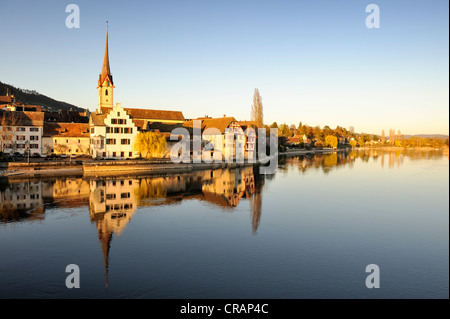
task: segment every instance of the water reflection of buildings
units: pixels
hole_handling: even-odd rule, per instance
[[[121,235],[135,213],[138,207],[169,205],[177,204],[184,200],[196,200],[209,203],[224,209],[233,210],[239,203],[242,198],[250,200],[252,232],[256,233],[260,222],[261,214],[261,190],[264,179],[256,177],[253,171],[253,167],[245,167],[240,169],[222,169],[198,171],[184,174],[146,177],[142,178],[131,177],[127,178],[109,178],[93,179],[89,181],[89,208],[90,218],[96,225],[103,252],[105,271],[105,281],[108,286],[109,256],[113,235],[117,236]]]
[[[287,170],[291,167],[297,167],[300,171],[305,172],[311,169],[321,169],[324,173],[328,173],[334,168],[346,165],[352,166],[355,160],[355,154],[351,152],[341,152],[337,153],[335,152],[328,154],[303,155],[284,158],[284,159],[279,161],[282,170]]]
[[[0,209],[3,222],[19,221],[23,219],[36,220],[40,220],[44,219],[44,210],[42,188],[41,182],[37,181],[25,181],[27,182],[7,184],[9,186],[0,188],[0,201],[1,199]]]
[[[386,162],[390,169],[401,166],[406,158],[411,161],[425,159],[440,159],[446,155],[441,151],[419,151],[412,149],[402,149],[391,151],[387,151],[374,148],[372,149],[358,149],[345,152],[346,151],[327,154],[305,155],[284,157],[279,159],[280,170],[287,170],[291,167],[296,167],[303,172],[305,172],[311,168],[320,169],[327,173],[333,169],[342,166],[347,165],[351,167],[357,160],[363,162],[376,161],[380,160],[380,166],[384,169]]]
[[[67,178],[57,179],[52,182],[51,187],[51,197],[53,203],[57,202],[58,206],[72,207],[76,207],[83,206],[87,205],[87,200],[90,192],[89,183],[85,180],[79,177],[77,178]]]
[[[261,216],[261,189],[263,185],[263,179],[254,174],[252,166],[240,169],[232,170],[218,170],[210,171],[210,175],[203,176],[202,194],[199,199],[206,201],[225,208],[232,208],[237,206],[243,197],[250,201],[250,211],[252,222],[252,230],[255,234],[258,228]]]
[[[111,178],[93,179],[89,181],[89,210],[92,221],[103,220],[104,228],[108,228],[112,232],[118,234],[122,233],[125,226],[139,206],[155,206],[175,204],[182,200],[198,199],[224,208],[231,209],[237,206],[243,197],[248,199],[261,196],[252,196],[261,192],[257,188],[262,186],[262,182],[255,178],[252,167],[245,167],[240,169],[225,169],[207,170],[184,174],[142,178],[131,177],[127,178]]]
[[[113,235],[117,236],[121,235],[135,213],[138,207],[146,207],[178,204],[184,200],[196,200],[217,206],[228,211],[233,211],[243,198],[249,200],[252,230],[255,234],[260,223],[261,213],[261,190],[265,179],[254,174],[253,167],[244,167],[239,169],[222,169],[198,171],[175,175],[153,176],[146,177],[102,178],[83,179],[82,177],[36,179],[37,180],[4,180],[0,185],[0,193],[1,203],[0,210],[3,222],[43,220],[45,209],[84,207],[88,206],[90,219],[96,226],[103,253],[106,281],[108,280],[109,254]]]
[[[2,222],[12,222],[24,220],[34,221],[44,219],[45,208],[68,208],[89,206],[92,220],[105,219],[104,223],[117,234],[121,233],[138,206],[149,206],[175,204],[183,200],[195,199],[209,203],[231,211],[239,204],[243,197],[250,202],[253,232],[257,231],[261,210],[261,190],[264,180],[253,173],[253,166],[234,170],[220,169],[194,172],[172,176],[149,177],[145,178],[109,179],[88,180],[78,177],[34,179],[0,179],[0,217]],[[379,161],[381,167],[395,168],[400,166],[407,157],[409,161],[428,159],[441,159],[445,154],[440,151],[429,151],[425,152],[410,150],[385,151],[374,148],[321,155],[289,156],[280,158],[280,172],[295,167],[305,173],[308,169],[320,169],[327,173],[333,169],[345,165],[352,166],[356,161],[365,162]],[[269,175],[264,179],[271,179]]]
[[[80,177],[62,178],[49,178],[37,180],[29,180],[0,179],[1,221],[6,222],[43,220],[45,209],[58,208],[89,207],[90,219],[96,226],[103,253],[106,280],[108,280],[109,256],[113,235],[118,236],[122,234],[139,207],[146,207],[170,205],[176,205],[186,200],[196,200],[232,213],[242,200],[249,202],[252,233],[256,233],[260,224],[262,207],[262,190],[265,180],[272,176],[262,176],[254,172],[254,167],[244,167],[239,169],[220,169],[189,172],[175,175],[166,175],[142,177],[122,177],[84,178]],[[410,160],[426,158],[441,158],[443,154],[395,152],[383,152],[375,150],[364,150],[312,156],[299,156],[280,158],[280,171],[295,168],[304,172],[310,169],[321,169],[326,173],[336,167],[347,165],[351,166],[355,161],[370,162],[379,160],[382,168],[387,161],[390,167],[399,166],[407,156]]]
[[[388,167],[393,169],[396,165],[398,167],[402,164],[406,155],[403,151],[399,150],[393,151],[387,151],[375,149],[365,149],[361,150],[355,151],[350,152],[350,156],[354,158],[358,158],[366,162],[368,162],[371,157],[374,161],[380,159],[380,164],[382,168],[384,168],[386,159],[384,158],[387,157]]]

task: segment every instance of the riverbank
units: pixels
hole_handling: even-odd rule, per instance
[[[83,170],[81,161],[73,162],[68,162],[57,161],[53,162],[28,163],[18,162],[4,162],[0,163],[0,176],[42,176],[46,175],[59,176],[70,176],[75,175],[82,174]]]
[[[82,162],[72,163],[57,162],[49,163],[1,163],[0,172],[0,177],[17,178],[60,176],[77,176],[81,175],[90,177],[103,176],[110,176],[127,174],[131,174],[135,175],[144,174],[179,173],[198,170],[245,167],[260,164],[254,163],[181,163],[177,164],[167,160],[158,160],[154,161],[140,160],[125,160],[103,161],[95,161],[91,160]]]
[[[244,166],[260,165],[260,163],[250,163],[246,162],[241,164],[233,163],[174,163],[168,159],[163,159],[159,160],[106,160],[102,161],[96,160],[59,161],[27,163],[21,162],[6,162],[0,163],[0,176],[9,177],[34,177],[57,176],[75,176],[73,175],[98,176],[116,175],[127,174],[150,174],[173,173],[187,172],[195,170],[199,170],[225,168],[234,168]],[[288,149],[284,152],[278,153],[278,156],[292,156],[305,155],[328,154],[336,152],[347,152],[353,150],[372,150],[389,151],[410,150],[406,148],[394,147],[383,147],[375,148],[365,147],[352,149],[349,148],[337,149],[328,148],[308,150],[304,149]],[[434,149],[416,148],[412,150],[426,151],[434,150]]]
[[[19,162],[0,163],[0,176],[9,177],[19,176],[20,177],[69,176],[79,175],[92,176],[100,176],[130,174],[148,174],[171,173],[187,172],[196,170],[243,167],[246,166],[261,165],[261,163],[248,163],[247,161],[243,163],[225,163],[174,163],[170,160],[166,159],[158,160],[105,160],[101,161],[97,160],[91,160],[68,162],[64,161],[28,163]],[[346,149],[330,149],[326,148],[322,149],[307,150],[303,149],[292,149],[285,152],[278,153],[278,156],[291,155],[322,154],[326,154],[339,151],[346,151]]]
[[[224,168],[233,168],[257,165],[259,164],[244,162],[246,163],[181,163],[177,164],[170,161],[153,161],[131,160],[124,161],[92,161],[83,163],[83,176],[99,176],[127,174],[149,174],[172,173],[176,173],[187,172],[197,170],[215,169]]]
[[[310,155],[321,154],[329,154],[335,152],[346,152],[352,150],[348,148],[342,149],[322,148],[324,149],[314,149],[310,150],[302,149],[290,149],[284,152],[280,152],[279,154],[280,156],[285,155],[305,155],[312,154]]]

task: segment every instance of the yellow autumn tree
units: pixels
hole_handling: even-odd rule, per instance
[[[330,146],[328,147],[336,148],[338,144],[338,142],[337,137],[336,137],[332,135],[327,135],[325,139],[325,146]]]
[[[135,146],[135,150],[139,152],[143,157],[147,158],[151,158],[160,157],[164,154],[167,144],[165,137],[158,133],[154,132],[141,132],[136,136]]]

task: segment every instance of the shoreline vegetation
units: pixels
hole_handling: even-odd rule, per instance
[[[187,172],[197,170],[225,168],[232,168],[250,166],[258,166],[263,164],[259,162],[253,163],[246,162],[242,163],[228,163],[224,162],[220,163],[174,163],[167,159],[153,159],[151,160],[96,160],[65,162],[61,161],[53,162],[37,162],[33,163],[13,162],[6,162],[0,163],[0,177],[20,177],[71,176],[77,175],[92,176],[102,176],[126,174],[151,174],[170,173]],[[449,147],[438,149],[431,147],[416,147],[378,146],[376,147],[357,147],[308,149],[300,148],[286,148],[283,152],[279,152],[277,156],[292,156],[305,155],[328,154],[339,152],[362,151],[368,150],[389,151],[442,151],[447,157],[449,154]]]

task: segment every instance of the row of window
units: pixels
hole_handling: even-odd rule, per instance
[[[133,128],[125,127],[106,127],[106,133],[117,133],[128,134],[132,134],[133,132]],[[95,132],[95,128],[91,128],[90,130],[91,134],[94,134]],[[127,120],[119,120],[121,121],[125,121],[124,123],[111,123],[114,124],[126,124],[126,121]]]
[[[111,157],[117,157],[117,152],[112,152],[112,155],[108,156]],[[120,157],[124,158],[125,156],[125,152],[120,152]],[[106,152],[102,152],[102,157],[106,158],[107,156]],[[133,156],[133,152],[128,152],[128,157],[132,157]],[[92,155],[94,155],[94,151],[92,149],[91,154]]]
[[[40,195],[38,194],[29,194],[29,199],[40,199]],[[27,199],[27,195],[20,195],[22,196],[17,195],[16,198],[17,201],[21,200],[25,200]],[[12,195],[10,195],[9,198],[10,201],[13,201],[14,200]]]
[[[75,148],[75,153],[83,153],[82,150],[76,149]],[[68,154],[72,153],[72,149],[70,148],[68,149],[67,150],[67,154]],[[54,152],[54,149],[50,150],[53,152]]]
[[[117,186],[115,185],[120,184],[120,186],[124,186],[125,185],[125,181],[123,180],[119,181],[121,182],[117,181],[112,181],[110,184],[113,186]],[[96,185],[96,187],[101,187],[101,186],[105,187],[106,186],[106,182],[104,181],[95,181]],[[132,180],[129,180],[128,183],[128,185],[132,185]],[[103,191],[100,192],[101,196],[105,196],[104,195]]]
[[[18,192],[22,190],[29,192],[33,191],[35,189],[37,192],[40,189],[39,184],[33,183],[37,186],[33,187],[34,186],[28,186],[28,184],[22,184],[24,185],[18,184],[13,184],[8,188],[11,190],[15,192]]]
[[[124,127],[126,128],[120,127],[122,128],[116,127],[107,127],[106,129],[106,133],[117,133],[128,134],[132,134],[133,132],[133,128]]]
[[[119,205],[121,204],[116,204],[114,205],[106,205],[105,208],[106,212],[117,210],[122,210],[133,209],[133,204],[127,204]]]
[[[116,199],[116,194],[114,193],[109,193],[111,194],[106,194],[106,198],[107,200]],[[121,193],[120,198],[122,199],[126,198],[130,198],[130,196],[131,196],[129,192],[125,193]]]
[[[17,126],[16,131],[20,132],[24,132],[26,131],[26,127],[18,127]],[[30,127],[29,130],[31,132],[38,132],[39,130],[39,128],[35,127]],[[12,127],[7,127],[6,130],[8,131],[12,131]]]
[[[56,138],[54,141],[54,144],[58,144],[58,142]],[[66,143],[69,143],[69,141],[70,140],[66,139]],[[79,145],[81,142],[81,141],[79,138],[78,141]]]
[[[115,124],[126,125],[127,121],[126,119],[111,119],[111,124]]]
[[[17,135],[16,138],[17,141],[24,141],[26,140],[26,136],[24,135]],[[31,141],[37,141],[39,140],[39,136],[30,136],[29,139]],[[56,138],[54,141],[54,144],[58,144],[58,140]],[[65,143],[69,143],[69,140],[67,139],[66,138]],[[77,141],[80,145],[81,141],[80,139],[79,139]]]
[[[120,142],[121,145],[129,145],[131,144],[131,140],[129,139],[121,139]],[[106,144],[109,145],[116,145],[116,139],[106,139]]]
[[[24,141],[26,140],[26,136],[24,135],[17,135],[16,138],[17,141]],[[30,136],[30,140],[36,141],[39,140],[39,136]]]

